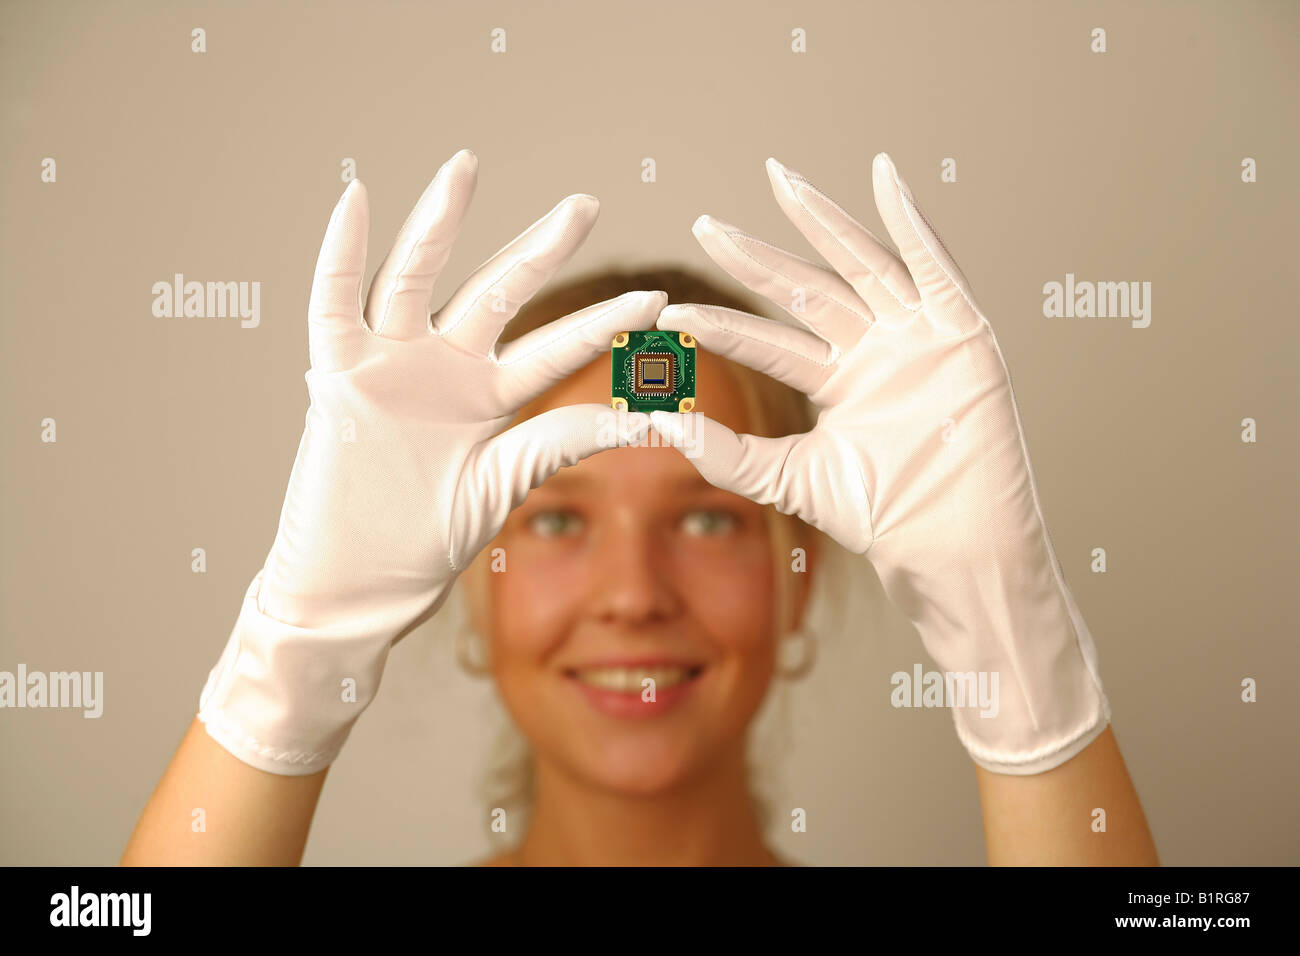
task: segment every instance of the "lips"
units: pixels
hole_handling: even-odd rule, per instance
[[[564,676],[579,695],[598,713],[619,718],[641,720],[662,716],[693,694],[708,670],[704,665],[685,662],[651,661],[607,661],[565,669]]]
[[[681,685],[697,677],[704,668],[698,666],[659,665],[655,666],[608,666],[573,669],[566,674],[587,686],[607,691],[639,695],[649,685],[659,689]]]

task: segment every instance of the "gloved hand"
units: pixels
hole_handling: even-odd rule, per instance
[[[253,580],[230,638],[201,695],[198,717],[215,740],[244,762],[272,774],[313,774],[335,759],[355,720],[374,697],[390,646],[438,609],[458,574],[493,536],[532,486],[614,441],[635,443],[649,430],[646,415],[624,415],[612,424],[607,405],[576,405],[552,410],[497,434],[519,408],[554,383],[605,353],[617,331],[650,329],[667,296],[660,292],[632,292],[565,317],[498,348],[495,343],[505,324],[579,247],[597,219],[598,202],[590,195],[569,196],[479,268],[431,320],[428,305],[435,281],[448,258],[476,184],[477,158],[464,149],[444,164],[408,218],[362,303],[368,224],[367,193],[359,180],[349,184],[333,213],[318,260],[308,311],[310,406],[273,546],[262,570]]]
[[[835,271],[789,254],[708,216],[700,217],[693,230],[707,253],[737,280],[786,309],[811,331],[709,305],[673,305],[662,311],[658,328],[691,333],[704,346],[804,391],[820,410],[817,426],[807,434],[770,439],[737,434],[701,415],[689,443],[679,414],[653,412],[654,428],[676,445],[692,445],[695,465],[709,483],[798,516],[873,563],[889,598],[913,621],[934,661],[946,672],[998,674],[997,716],[982,717],[979,706],[953,707],[957,734],[976,762],[992,772],[1024,775],[1044,772],[1072,758],[1102,732],[1110,717],[1091,636],[1061,573],[1043,516],[1008,372],[991,325],[973,300],[967,281],[921,211],[886,153],[872,164],[876,204],[902,259],[808,181],[770,158],[766,167],[780,207]]]

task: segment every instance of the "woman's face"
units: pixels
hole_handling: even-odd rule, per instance
[[[745,730],[763,698],[774,669],[775,626],[774,563],[763,507],[707,484],[683,455],[672,447],[624,447],[605,450],[559,473],[531,492],[489,548],[505,548],[505,570],[489,574],[487,624],[493,673],[506,706],[539,757],[594,785],[624,793],[651,794],[693,777],[743,742]],[[596,362],[548,393],[537,412],[573,403],[609,404],[608,363]],[[739,432],[748,429],[743,404],[733,389],[718,388],[701,397],[702,411]],[[729,381],[719,359],[701,353],[700,380]],[[653,680],[654,699],[649,701],[644,681]]]

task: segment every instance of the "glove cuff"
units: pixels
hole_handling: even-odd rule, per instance
[[[1063,739],[1043,745],[1031,751],[1012,754],[993,751],[971,736],[954,710],[954,720],[959,738],[976,764],[991,772],[1008,775],[1028,776],[1043,773],[1062,765],[1084,750],[1110,725],[1109,703],[1099,688],[1099,711],[1085,722],[1079,730],[1064,735]]]
[[[360,626],[308,629],[277,621],[260,610],[258,598],[263,576],[260,571],[247,591],[238,618],[219,661],[211,671],[200,698],[197,716],[213,739],[242,762],[266,772],[284,775],[309,775],[327,767],[336,758],[356,720],[374,698],[394,634],[384,622],[362,622]]]
[[[1015,549],[994,550],[999,560],[980,566],[954,562],[943,569],[941,587],[886,567],[880,576],[887,593],[914,622],[931,657],[944,671],[944,690],[950,694],[956,733],[976,764],[994,772],[1016,775],[1040,774],[1068,761],[1098,737],[1110,720],[1110,707],[1101,682],[1095,644],[1044,536],[1035,560],[1022,560]]]
[[[1058,578],[1059,588],[1049,599],[1017,605],[1021,623],[1014,631],[1001,633],[987,648],[981,666],[999,671],[1001,689],[1000,712],[990,718],[974,707],[952,709],[959,739],[977,764],[997,774],[1030,775],[1046,772],[1070,760],[1095,740],[1110,722],[1111,710],[1100,678],[1094,641],[1067,587]]]

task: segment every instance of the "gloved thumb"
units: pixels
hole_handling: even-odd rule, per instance
[[[660,411],[650,412],[651,422],[664,441],[678,449],[710,484],[762,504],[776,504],[779,510],[789,514],[794,506],[794,490],[787,479],[791,472],[783,466],[803,435],[770,438],[738,433],[707,416],[697,413],[689,415]]]
[[[456,529],[449,557],[453,566],[462,569],[503,526],[511,510],[521,504],[529,492],[564,467],[570,466],[604,449],[640,444],[651,429],[649,417],[642,413],[615,410],[604,404],[578,404],[552,409],[524,421],[481,444],[470,457],[454,503],[453,520]]]

